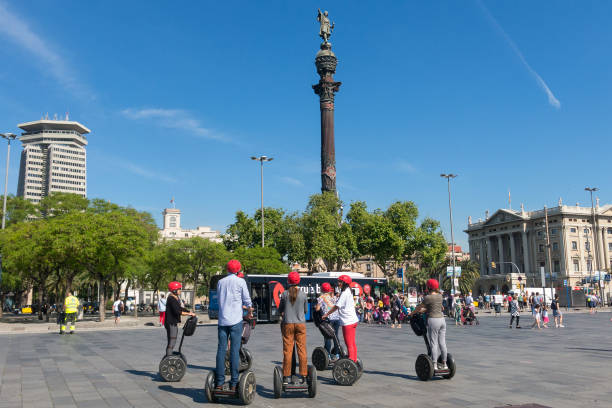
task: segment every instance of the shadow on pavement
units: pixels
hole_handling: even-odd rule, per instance
[[[203,403],[208,402],[203,388],[175,388],[169,385],[160,385],[158,388],[163,391],[186,396],[192,398],[195,403]]]
[[[397,377],[412,380],[418,380],[418,377],[415,375],[404,374],[388,372],[380,371],[364,370],[364,373],[368,374],[379,375],[394,377]]]
[[[128,373],[135,375],[146,377],[148,377],[158,382],[164,382],[159,376],[158,372],[153,372],[137,370],[129,369],[131,370],[124,370]]]
[[[256,390],[257,394],[264,398],[270,399],[274,399],[274,394],[272,389],[268,388],[265,387],[260,384],[256,384]]]
[[[203,370],[211,371],[215,371],[216,369],[215,367],[205,366],[196,365],[192,364],[188,364],[187,367],[192,369]]]
[[[612,352],[612,349],[604,349],[594,348],[576,347],[569,347],[566,349],[575,350],[593,351],[608,352]]]

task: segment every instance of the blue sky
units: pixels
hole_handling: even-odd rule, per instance
[[[263,154],[276,158],[265,167],[265,205],[302,211],[309,195],[320,191],[320,137],[318,101],[310,86],[318,81],[313,59],[319,47],[317,8],[327,9],[336,25],[331,41],[339,62],[335,79],[344,83],[336,97],[335,125],[338,188],[343,201],[366,200],[370,208],[385,208],[394,200],[414,200],[422,215],[437,218],[448,232],[447,191],[441,172],[459,173],[453,184],[455,229],[464,229],[469,215],[476,219],[507,205],[509,189],[515,210],[522,202],[529,210],[555,205],[561,196],[566,203],[587,203],[586,185],[599,186],[602,203],[611,203],[610,166],[612,107],[611,2],[454,1],[436,2],[253,2],[48,1],[0,2],[0,130],[18,132],[15,124],[67,112],[92,130],[88,150],[88,194],[151,212],[160,223],[162,210],[174,196],[185,226],[209,225],[223,230],[240,208],[251,212],[259,206],[259,167],[248,157]],[[16,143],[11,155],[9,192],[16,192],[20,145]],[[463,233],[456,233],[458,243],[466,245]]]

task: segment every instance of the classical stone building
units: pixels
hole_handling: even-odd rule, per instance
[[[181,226],[181,210],[174,208],[167,208],[162,212],[163,218],[163,228],[160,232],[161,239],[168,239],[172,240],[185,239],[196,237],[205,238],[215,242],[222,242],[221,236],[219,231],[214,230],[210,227],[206,226],[199,226],[195,229],[183,229]]]
[[[597,275],[596,271],[610,271],[612,267],[612,205],[599,206],[599,200],[595,209],[596,225],[593,229],[593,220],[591,207],[571,206],[563,205],[560,201],[558,206],[534,211],[526,211],[521,205],[521,210],[500,209],[486,219],[475,222],[468,221],[468,227],[465,231],[468,235],[471,259],[479,263],[481,275],[474,288],[476,292],[487,292],[493,289],[505,291],[517,288],[519,275],[523,278],[522,283],[530,287],[541,287],[541,267],[544,267],[548,278],[552,268],[553,287],[560,287],[566,279],[571,286],[579,286],[584,278]],[[547,246],[547,238],[545,210],[548,215],[548,229],[551,247]],[[491,268],[491,262],[495,262],[496,268]],[[550,261],[547,253],[550,247]]]

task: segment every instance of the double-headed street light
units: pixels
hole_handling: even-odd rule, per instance
[[[598,254],[598,240],[601,239],[598,235],[599,233],[596,221],[595,211],[593,199],[593,193],[600,190],[596,187],[587,187],[584,189],[590,193],[592,212],[592,222],[593,240],[595,263],[597,269],[598,277],[598,283],[600,287],[600,295],[603,295],[603,291],[601,287],[601,273]],[[591,276],[591,288],[593,288],[593,279]],[[603,302],[603,296],[602,299]]]
[[[6,216],[7,194],[8,176],[9,168],[10,152],[10,148],[11,140],[16,139],[16,135],[12,133],[2,133],[0,136],[8,141],[7,152],[6,164],[5,183],[4,189],[3,208],[2,221],[1,228],[5,230]]]
[[[440,176],[447,179],[448,186],[449,214],[450,219],[451,241],[451,248],[453,271],[453,278],[452,293],[455,294],[457,290],[455,283],[456,275],[456,269],[455,248],[453,226],[452,208],[451,199],[450,180],[457,177],[457,174],[441,174]]]
[[[261,222],[262,248],[264,247],[264,212],[263,189],[263,166],[264,162],[274,160],[272,159],[274,158],[263,155],[258,157],[252,156],[251,158],[252,160],[259,161],[261,165]]]

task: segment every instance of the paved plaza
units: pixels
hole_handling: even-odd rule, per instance
[[[593,316],[586,314],[568,314],[566,329],[529,330],[530,317],[524,315],[523,330],[507,329],[508,318],[482,317],[480,326],[462,327],[448,326],[447,343],[458,364],[457,376],[451,380],[435,380],[425,383],[415,378],[414,363],[417,355],[425,350],[422,338],[416,337],[408,327],[396,330],[387,327],[359,325],[357,341],[360,356],[364,361],[365,373],[353,387],[336,386],[329,371],[319,373],[318,395],[315,400],[294,396],[290,400],[292,407],[486,407],[495,407],[533,403],[551,407],[612,407],[612,358],[610,313],[599,313]],[[208,404],[202,386],[206,374],[214,364],[216,345],[216,326],[200,326],[193,337],[186,337],[183,349],[189,362],[187,374],[180,383],[165,383],[158,377],[157,368],[165,346],[165,332],[162,328],[85,332],[61,336],[49,333],[0,335],[0,407],[192,407]],[[272,393],[272,370],[281,357],[281,339],[278,325],[257,325],[248,346],[255,356],[255,370],[258,386],[253,407],[287,407],[287,399],[274,400]],[[322,337],[314,326],[308,325],[308,352],[322,343]]]

